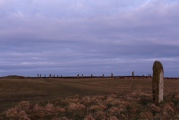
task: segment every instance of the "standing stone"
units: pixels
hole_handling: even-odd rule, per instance
[[[50,73],[49,78],[51,78],[51,74]]]
[[[134,78],[134,72],[133,70],[132,75]]]
[[[104,74],[102,76],[104,79]]]
[[[83,79],[83,75],[82,73],[82,77]]]
[[[77,74],[77,78],[79,78],[79,74]]]
[[[163,101],[163,97],[164,83],[163,79],[164,73],[163,67],[161,63],[159,61],[155,61],[153,67],[153,73],[152,86],[152,90],[153,100],[155,104],[158,104]]]
[[[91,79],[93,77],[92,73],[91,75]]]
[[[111,77],[113,77],[113,73],[111,73]]]

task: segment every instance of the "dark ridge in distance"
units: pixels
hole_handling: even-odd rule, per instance
[[[78,79],[93,78],[111,78],[122,79],[126,79],[124,78],[129,79],[139,79],[144,78],[149,79],[147,78],[152,78],[152,76],[103,76],[105,77],[101,76],[82,76],[84,77],[80,76],[79,77],[75,76],[64,76],[60,77],[62,76],[54,77],[28,77],[16,75],[10,75],[1,77],[0,78],[4,78],[17,79],[22,79],[29,78],[33,79],[42,78],[56,78],[71,79]],[[178,80],[179,78],[175,77],[164,77],[164,79],[174,79]]]

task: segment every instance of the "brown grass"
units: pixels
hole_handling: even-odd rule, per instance
[[[134,78],[136,79],[128,78],[119,79],[117,78],[96,78],[74,79],[52,78],[40,78],[36,79],[22,78],[24,79],[16,78],[0,78],[0,112],[2,112],[8,108],[12,108],[12,110],[8,109],[11,114],[8,115],[20,114],[15,110],[17,105],[21,107],[21,116],[23,112],[32,108],[37,111],[45,109],[52,112],[58,110],[63,113],[71,109],[69,103],[71,103],[71,106],[76,106],[73,108],[78,110],[76,111],[84,111],[84,109],[89,112],[93,112],[98,111],[98,113],[93,114],[92,117],[101,116],[105,113],[104,110],[108,109],[108,114],[115,117],[117,113],[114,111],[119,111],[125,113],[127,108],[132,112],[138,112],[135,106],[139,103],[143,105],[151,104],[150,109],[155,113],[161,112],[161,109],[165,111],[161,114],[166,114],[175,112],[175,108],[178,103],[179,95],[174,93],[179,93],[178,85],[179,87],[179,80],[173,80],[167,79],[164,83],[164,92],[165,100],[168,101],[173,100],[174,107],[169,103],[163,108],[155,106],[151,103],[151,99],[149,99],[151,96],[152,81],[151,78],[146,79],[144,76],[140,78]],[[138,115],[145,117],[151,117],[151,113],[147,111],[144,111]],[[58,105],[58,108],[52,109],[54,108],[53,104],[49,103],[48,102],[54,99],[57,99],[60,98],[60,101],[56,100],[56,105]],[[126,99],[126,101],[121,101],[122,105],[120,104],[120,100],[115,98],[120,95],[122,99]],[[130,105],[130,100],[138,101],[136,104]],[[126,115],[123,114],[119,116],[125,119]],[[71,99],[70,96],[75,96],[75,99]],[[45,113],[40,113],[43,118]],[[156,114],[155,117],[160,116],[159,114]],[[86,114],[86,117],[91,116],[88,114]],[[102,101],[106,104],[99,104],[103,102]],[[25,100],[27,102],[20,102]],[[105,96],[109,94],[111,96]],[[86,96],[84,97],[78,97],[80,96]],[[47,101],[45,102],[39,102],[41,101]],[[124,106],[130,106],[129,108]],[[67,116],[61,116],[64,117],[69,117]],[[23,117],[28,117],[24,115]],[[114,106],[118,106],[117,108]],[[89,97],[94,96],[96,97]]]
[[[27,101],[23,101],[18,104],[14,107],[6,110],[0,114],[0,119],[15,120],[52,120],[80,120],[84,119],[85,120],[118,120],[122,119],[126,120],[130,119],[134,120],[141,119],[151,119],[149,120],[158,119],[166,120],[171,119],[179,119],[179,101],[178,94],[170,94],[164,97],[164,102],[157,106],[151,101],[151,94],[141,93],[132,93],[124,95],[114,94],[110,95],[98,96],[79,96],[69,97],[65,99],[57,99],[39,102],[38,104],[30,103]],[[90,100],[86,102],[83,98],[90,97]],[[129,99],[127,98],[132,97]]]

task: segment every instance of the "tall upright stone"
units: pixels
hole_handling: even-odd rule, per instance
[[[104,74],[102,76],[104,79]]]
[[[51,78],[51,74],[50,73],[49,78]]]
[[[158,104],[163,101],[163,97],[164,83],[163,79],[164,73],[163,67],[161,63],[159,61],[155,61],[153,65],[153,73],[152,86],[152,90],[153,100],[155,104]]]
[[[91,79],[93,77],[92,73],[91,75]]]
[[[134,72],[133,70],[132,75],[134,78]]]
[[[113,77],[113,73],[111,73],[111,77]]]

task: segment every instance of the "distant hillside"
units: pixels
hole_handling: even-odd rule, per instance
[[[9,78],[20,79],[24,79],[26,77],[22,76],[14,75],[9,75],[7,76],[2,77],[5,78]]]

